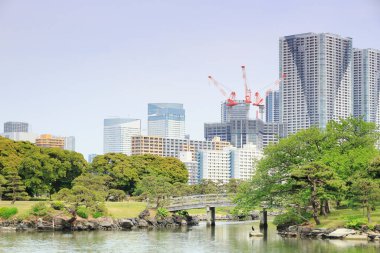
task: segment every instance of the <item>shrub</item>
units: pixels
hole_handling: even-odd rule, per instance
[[[49,210],[48,206],[43,202],[39,202],[35,204],[34,204],[31,209],[30,213],[35,216],[46,216],[48,214]]]
[[[168,216],[169,215],[169,211],[167,209],[163,208],[162,209],[161,207],[157,209],[157,214],[155,214],[159,217],[164,218]]]
[[[59,201],[55,201],[51,203],[51,207],[56,210],[63,210],[65,206],[63,202]]]
[[[112,201],[122,201],[126,198],[126,194],[123,190],[111,189],[110,188],[108,195],[107,200]]]
[[[287,226],[293,225],[297,225],[309,220],[311,217],[311,215],[310,214],[305,212],[305,213],[300,214],[298,213],[294,210],[289,210],[289,211],[283,214],[278,215],[274,218],[273,223],[273,224],[278,225],[289,225]]]
[[[89,210],[84,206],[79,206],[76,211],[77,215],[82,218],[87,219],[89,215]]]
[[[350,216],[352,217],[348,217],[348,220],[345,225],[346,228],[355,229],[360,229],[362,225],[367,225],[367,223],[365,219],[360,217]]]
[[[176,214],[182,217],[184,217],[184,218],[189,216],[189,213],[185,210],[180,210],[176,212]]]
[[[98,212],[93,213],[92,217],[93,215],[93,218],[99,218],[104,216],[105,215],[101,212],[97,211]]]
[[[0,210],[0,217],[6,219],[8,219],[14,215],[17,214],[18,210],[16,207],[1,207]]]

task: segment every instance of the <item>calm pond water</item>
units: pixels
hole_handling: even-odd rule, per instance
[[[269,253],[286,252],[293,253],[300,252],[317,253],[340,252],[344,253],[357,252],[380,252],[380,242],[370,243],[360,241],[284,239],[277,235],[274,226],[269,227],[266,238],[249,238],[252,224],[258,231],[258,222],[237,223],[231,222],[217,222],[215,228],[208,227],[204,224],[189,229],[161,230],[112,231],[78,232],[0,232],[0,252],[118,252],[161,252],[165,253],[180,252],[216,252],[220,253],[229,252],[262,252]]]

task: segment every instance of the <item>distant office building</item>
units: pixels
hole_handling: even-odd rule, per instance
[[[231,178],[246,180],[250,180],[254,174],[256,170],[256,166],[258,161],[263,157],[263,153],[256,145],[250,144],[245,144],[242,148],[238,149],[238,148],[231,149]]]
[[[231,151],[228,149],[220,151],[212,150],[202,150],[197,153],[197,157],[199,173],[199,182],[203,179],[211,180],[215,182],[221,182],[226,183],[230,180],[231,176],[231,154],[230,156]]]
[[[70,136],[68,137],[63,137],[64,139],[64,149],[67,150],[71,151],[75,151],[75,138],[74,136]]]
[[[275,122],[278,123],[280,118],[279,114],[280,104],[280,95],[278,90],[271,90],[266,93],[265,104],[266,109],[265,114],[266,118],[266,122],[271,123]]]
[[[380,50],[372,49],[354,49],[353,88],[354,111],[353,113],[355,117],[363,116],[365,121],[369,122],[373,122],[380,126],[380,110],[379,106],[380,92]]]
[[[234,147],[241,148],[245,144],[250,143],[257,144],[257,137],[259,130],[263,123],[261,120],[243,120],[233,119],[228,122],[224,123],[204,123],[204,136],[206,140],[210,140],[216,136],[221,138],[221,140],[230,142]]]
[[[35,143],[37,138],[39,137],[39,135],[35,133],[27,132],[7,132],[0,135],[2,136],[15,141],[28,141],[32,143]]]
[[[226,147],[230,146],[230,142],[221,141],[220,138],[215,138],[210,141],[205,141],[182,139],[166,138],[162,137],[148,136],[132,136],[132,155],[152,154],[164,157],[173,157],[180,158],[180,152],[191,152],[193,155],[193,161],[196,160],[195,156],[197,151],[202,150],[221,150]]]
[[[148,106],[148,136],[154,136],[170,138],[176,138],[181,139],[185,138],[185,111],[182,104],[174,103],[149,103]]]
[[[28,123],[22,122],[5,122],[4,125],[4,133],[19,132],[29,132],[29,127]]]
[[[287,136],[287,129],[284,128],[284,124],[278,123],[266,123],[259,119],[254,120],[232,120],[228,123],[204,123],[204,136],[206,140],[210,140],[215,137],[220,137],[224,141],[230,142],[233,147],[242,148],[246,144],[252,144],[256,145],[260,148],[266,147],[269,143],[273,142],[277,143],[279,139]]]
[[[260,129],[259,128],[258,139],[258,146],[260,149],[264,149],[266,147],[270,144],[274,144],[279,142],[279,140],[288,136],[288,130],[285,124],[277,123],[264,123]]]
[[[232,120],[249,120],[250,104],[246,104],[244,100],[238,100],[236,101],[238,104],[234,106],[228,106],[226,101],[222,102],[221,105],[221,123],[227,123],[231,121]]]
[[[325,33],[307,33],[295,35],[287,36],[280,38],[279,48],[280,52],[280,74],[286,75],[280,87],[280,121],[288,126],[288,133],[294,133],[301,129],[309,128],[311,126],[317,126],[324,129],[329,120],[339,120],[339,118],[345,118],[352,114],[352,104],[351,100],[352,84],[351,72],[352,66],[352,39],[333,34]]]
[[[231,140],[231,128],[230,123],[204,123],[204,138],[209,141],[213,139],[215,137],[219,137],[222,141],[226,141],[230,142]]]
[[[182,151],[180,152],[179,153],[179,160],[183,162],[185,165],[188,171],[189,176],[188,179],[188,184],[192,185],[198,183],[199,173],[198,169],[198,165],[197,161],[194,161],[193,158],[193,153],[189,151]]]
[[[65,146],[64,140],[65,139],[61,137],[57,137],[50,135],[52,134],[44,134],[39,136],[36,140],[36,146],[42,147],[53,148],[57,148],[64,149],[64,144]]]
[[[88,163],[92,163],[92,162],[97,155],[98,157],[98,154],[89,154],[88,157]]]
[[[233,146],[238,148],[242,148],[245,144],[252,143],[250,144],[258,145],[258,136],[259,130],[263,127],[264,123],[262,120],[257,119],[255,120],[232,120],[230,121],[231,131],[231,139],[230,141]]]
[[[141,134],[141,122],[139,119],[117,118],[104,119],[104,153],[122,153],[127,155],[131,155],[132,153],[131,147],[132,143],[132,137],[137,136]]]

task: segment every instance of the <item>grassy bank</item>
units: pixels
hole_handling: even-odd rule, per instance
[[[331,228],[342,227],[347,223],[350,218],[358,218],[364,220],[362,221],[367,221],[366,214],[362,209],[355,209],[357,210],[349,209],[335,209],[337,210],[332,210],[330,214],[327,216],[322,216],[320,217],[321,225],[317,226],[318,227]],[[371,225],[373,225],[380,224],[380,206],[376,208],[376,210],[371,213],[371,221],[372,219]],[[315,224],[314,220],[310,220],[311,224]]]
[[[217,207],[216,210],[216,215],[225,215],[230,214],[230,212],[232,209],[232,207]],[[199,209],[192,209],[188,210],[188,213],[191,215],[202,215],[206,214],[206,208],[203,208]]]
[[[140,212],[146,208],[146,203],[138,202],[106,202],[106,206],[108,210],[110,215],[115,218],[133,217],[137,217]],[[0,201],[0,207],[15,207],[19,210],[15,217],[26,217],[28,214],[32,206],[38,202],[34,201],[16,201],[12,206],[11,201]]]

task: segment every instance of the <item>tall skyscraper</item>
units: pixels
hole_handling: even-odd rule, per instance
[[[29,124],[24,122],[5,122],[4,125],[4,133],[19,132],[28,132]]]
[[[280,95],[279,90],[271,90],[266,93],[265,104],[266,109],[265,113],[266,117],[266,122],[269,123],[278,123],[279,121],[280,97]]]
[[[352,114],[352,101],[351,103],[352,83],[351,73],[352,65],[352,39],[333,34],[325,33],[307,33],[282,37],[279,42],[280,58],[280,75],[285,74],[286,76],[282,82],[280,89],[280,121],[288,126],[288,133],[294,133],[301,129],[307,128],[313,125],[324,128],[329,120],[334,119],[345,118]]]
[[[232,120],[248,120],[249,118],[250,104],[246,104],[244,100],[238,100],[236,101],[238,104],[234,106],[227,106],[227,102],[225,102],[225,101],[221,103],[221,123],[227,123],[231,121]]]
[[[104,153],[121,153],[131,155],[132,151],[131,148],[132,140],[132,136],[141,135],[141,122],[139,119],[117,118],[104,119]]]
[[[185,138],[185,111],[182,104],[174,103],[148,103],[148,136],[154,136],[170,138],[176,138],[181,139]]]
[[[373,122],[380,126],[380,110],[379,106],[380,84],[380,50],[372,49],[354,49],[353,88],[354,86],[353,92],[354,108],[353,113],[355,117],[363,116],[365,121],[369,122]]]

